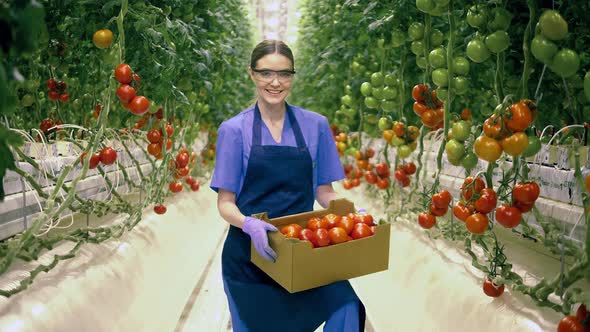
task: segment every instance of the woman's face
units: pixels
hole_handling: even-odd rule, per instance
[[[293,65],[288,58],[280,54],[268,54],[258,60],[254,69],[249,68],[249,72],[256,85],[258,100],[270,105],[283,104],[290,91],[292,82],[293,74],[290,73],[293,71]]]

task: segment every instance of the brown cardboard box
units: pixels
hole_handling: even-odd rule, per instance
[[[311,248],[308,242],[285,238],[280,232],[269,233],[269,242],[279,258],[274,263],[267,261],[258,254],[252,244],[251,247],[251,261],[292,294],[293,293],[360,276],[388,269],[390,233],[390,223],[378,225],[374,236],[320,248]],[[269,220],[265,212],[256,217],[271,223],[279,228],[284,225],[295,223],[305,227],[307,221],[313,217],[322,217],[330,213],[341,215],[356,211],[353,204],[345,199],[340,199],[331,202],[328,209],[320,210],[277,218]]]

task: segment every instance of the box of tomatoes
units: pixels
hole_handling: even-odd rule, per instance
[[[278,256],[274,263],[266,260],[259,255],[251,245],[251,261],[288,291],[293,293],[389,269],[390,223],[376,222],[370,213],[356,213],[353,203],[345,199],[333,200],[327,209],[270,219],[263,213],[255,216],[276,226],[281,232],[269,233],[269,243]]]

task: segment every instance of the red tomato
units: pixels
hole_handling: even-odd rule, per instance
[[[578,308],[576,312],[576,316],[579,321],[583,323],[590,315],[590,314],[587,310],[585,304],[581,304]],[[589,321],[588,323],[590,323]]]
[[[337,214],[330,213],[322,218],[326,223],[328,226],[327,228],[329,229],[337,226],[338,222],[341,220],[341,216],[335,215]]]
[[[366,226],[370,226],[374,225],[374,220],[372,215],[367,213],[357,213],[354,219],[355,223],[362,223],[368,225]]]
[[[370,226],[370,229],[373,236],[376,232],[377,226]]]
[[[185,184],[186,182],[189,186],[190,185],[196,181],[193,177],[189,175],[189,177],[188,175],[185,179]]]
[[[503,204],[496,209],[495,218],[497,222],[507,228],[511,228],[515,227],[519,225],[522,219],[522,213],[518,208],[511,206]]]
[[[390,178],[381,178],[383,179],[378,179],[377,184],[376,184],[379,189],[384,190],[388,188],[390,184],[389,179]]]
[[[475,201],[475,210],[483,214],[486,214],[492,211],[496,207],[497,201],[497,196],[495,192],[491,187],[482,189],[480,198]]]
[[[173,135],[174,131],[174,129],[171,125],[167,124],[166,124],[165,128],[167,135],[169,138]]]
[[[372,235],[370,227],[367,224],[363,223],[356,223],[351,233],[351,237],[356,240],[357,239],[368,237]]]
[[[375,155],[375,151],[372,148],[368,147],[365,150],[365,155],[367,158],[371,158]]]
[[[484,233],[488,226],[489,222],[489,221],[486,215],[479,213],[475,213],[467,217],[467,218],[465,222],[467,228],[471,233],[476,234],[480,234]]]
[[[434,215],[426,213],[422,213],[418,215],[418,222],[422,228],[427,229],[429,229],[433,227],[436,223],[436,218]]]
[[[327,220],[321,219],[317,217],[313,217],[307,222],[306,227],[314,231],[321,228],[326,229],[328,228],[328,225]]]
[[[343,182],[343,187],[345,190],[349,190],[352,189],[353,186],[351,181],[349,179],[345,179]]]
[[[312,248],[315,246],[316,239],[315,234],[315,233],[313,230],[306,228],[300,232],[299,240],[307,241],[311,244]]]
[[[412,92],[412,96],[415,101],[419,102],[423,102],[427,99],[426,98],[430,96],[428,87],[422,84],[418,84],[413,87]]]
[[[409,186],[410,183],[410,179],[408,178],[403,179],[405,180],[400,181],[400,185],[403,187],[405,187]]]
[[[169,139],[167,140],[166,149],[167,151],[171,149],[172,145],[173,144],[171,139]]]
[[[355,222],[354,218],[352,218],[352,219],[347,216],[343,216],[338,223],[337,226],[342,228],[347,232],[345,233],[350,234],[354,226]]]
[[[404,172],[408,175],[411,175],[415,173],[416,171],[416,166],[413,162],[409,162],[405,164],[404,164],[403,168]]]
[[[301,234],[302,228],[300,225],[294,224],[290,224],[281,228],[280,232],[286,237],[289,238],[299,238]]]
[[[360,186],[360,182],[359,178],[356,178],[351,181],[351,182],[354,187],[356,187]]]
[[[385,162],[384,162],[377,164],[375,167],[375,171],[380,178],[384,178],[389,177],[390,173],[389,167],[387,163]]]
[[[474,179],[470,176],[465,179],[463,184],[462,185],[461,190],[463,198],[468,201],[472,198],[474,192],[476,193],[480,193],[482,189],[486,188],[485,187],[485,183],[482,179],[478,177],[475,181],[475,183],[473,183]]]
[[[100,162],[100,154],[96,154],[92,155],[89,161],[89,169],[93,169],[97,167]],[[84,161],[85,157],[87,154],[87,152],[84,152],[80,157],[82,163],[86,162]]]
[[[177,193],[181,191],[183,187],[181,182],[174,181],[169,184],[169,190],[173,193]]]
[[[199,183],[195,181],[196,182],[194,182],[189,186],[191,186],[191,190],[194,191],[198,191],[200,187],[200,184]]]
[[[56,83],[57,81],[53,78],[51,78],[47,80],[47,86],[49,90],[55,90],[56,88]]]
[[[59,99],[60,101],[65,103],[66,102],[69,100],[69,95],[68,93],[64,93],[59,95]]]
[[[154,208],[154,212],[157,214],[162,215],[160,214],[165,214],[167,210],[166,206],[159,204],[161,205],[155,205]]]
[[[134,88],[131,85],[127,84],[121,84],[117,90],[117,95],[122,102],[129,103],[136,96],[136,92]]]
[[[531,124],[532,120],[532,114],[530,110],[526,104],[522,102],[517,102],[519,103],[512,104],[509,108],[511,114],[509,118],[507,118],[506,127],[511,130],[517,132],[524,131]]]
[[[448,210],[448,205],[443,207],[444,208],[438,208],[433,204],[431,204],[430,207],[430,213],[435,216],[441,216],[445,215]]]
[[[371,171],[366,171],[365,174],[365,180],[370,184],[376,184],[378,179],[376,174]]]
[[[498,297],[502,295],[504,291],[505,287],[504,284],[500,285],[497,285],[492,282],[489,278],[486,278],[483,284],[483,290],[485,294],[491,297]]]
[[[190,157],[188,153],[179,153],[176,157],[176,165],[178,168],[182,168],[188,165]]]
[[[159,108],[157,112],[154,114],[157,120],[158,119],[163,119],[163,109],[161,108]]]
[[[518,201],[514,201],[513,204],[513,206],[517,208],[523,213],[525,213],[531,211],[535,204],[534,202],[532,203],[523,203]]]
[[[540,193],[540,189],[537,183],[533,181],[529,182],[520,182],[516,183],[513,189],[513,197],[514,201],[518,201],[522,203],[534,203],[538,198]]]
[[[106,147],[101,150],[100,155],[100,160],[104,165],[108,165],[112,164],[116,161],[117,157],[117,154],[115,150],[110,147]]]
[[[446,190],[444,190],[432,196],[432,202],[434,206],[438,209],[446,209],[450,203],[452,198],[450,192]]]
[[[576,316],[570,315],[561,319],[558,325],[557,331],[560,332],[585,332],[585,329],[581,322],[578,320]]]
[[[119,64],[115,69],[115,79],[120,83],[124,84],[128,84],[131,82],[132,78],[132,72],[131,67],[127,64]]]
[[[59,99],[60,95],[57,91],[53,90],[51,90],[48,94],[48,98],[52,101],[57,101]]]
[[[407,176],[403,169],[399,169],[394,172],[394,177],[399,181],[403,181]]]
[[[329,235],[331,244],[336,244],[340,243],[347,242],[348,238],[347,240],[348,235],[344,229],[340,227],[334,227],[330,229],[329,229],[328,233]]]
[[[158,143],[151,143],[150,145],[149,143],[147,149],[149,154],[153,156],[157,156],[160,152],[161,154],[161,145]]]
[[[426,112],[430,110],[430,108],[426,105],[424,103],[416,101],[413,105],[413,109],[416,115],[417,115],[421,117]]]
[[[320,247],[324,247],[329,245],[330,243],[330,237],[327,229],[323,228],[320,228],[315,230],[315,246]]]
[[[153,129],[147,132],[147,138],[150,143],[157,143],[160,141],[161,137],[160,132],[157,130]]]
[[[141,115],[145,113],[148,109],[150,104],[148,99],[143,96],[135,96],[129,103],[129,111],[134,114],[137,115]]]
[[[456,218],[462,221],[464,221],[474,212],[470,208],[464,205],[460,202],[456,202],[458,203],[453,207],[453,213]]]
[[[189,172],[189,168],[187,167],[183,167],[181,168],[177,168],[175,175],[176,180],[177,179],[180,179],[186,176]]]

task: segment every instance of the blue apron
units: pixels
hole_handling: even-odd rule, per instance
[[[231,225],[224,244],[222,255],[222,272],[225,290],[228,297],[234,331],[263,332],[309,332],[313,331],[339,309],[347,305],[358,303],[358,313],[359,331],[364,331],[365,313],[364,307],[348,281],[342,281],[309,290],[291,294],[267,275],[250,261],[250,237],[237,227]],[[244,215],[266,212],[270,218],[311,211],[314,203],[312,160],[298,123],[288,103],[287,112],[298,147],[282,146],[261,146],[261,132],[262,122],[258,105],[256,105],[252,130],[252,144],[244,184],[236,202],[237,206]]]

